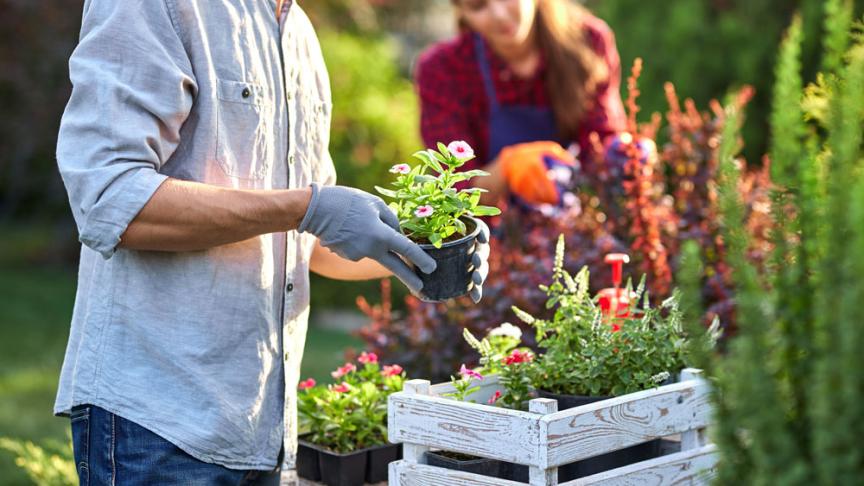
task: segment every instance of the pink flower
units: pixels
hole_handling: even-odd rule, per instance
[[[448,151],[455,157],[462,160],[474,157],[474,151],[470,145],[464,141],[452,141],[447,147]]]
[[[397,364],[393,365],[388,365],[384,366],[381,372],[381,375],[388,377],[400,375],[403,371],[403,369],[400,365]]]
[[[462,364],[459,372],[462,377],[468,377],[473,378],[478,380],[482,380],[483,376],[479,373],[469,368]]]
[[[313,378],[309,378],[309,379],[302,381],[298,384],[298,389],[300,390],[304,390],[309,389],[315,386],[316,382]]]
[[[338,393],[345,393],[350,391],[350,386],[345,382],[344,382],[339,385],[332,385],[331,388],[332,391]]]
[[[497,390],[493,395],[488,401],[487,403],[491,405],[495,404],[500,398],[501,398],[502,394],[500,390]]]
[[[424,205],[417,208],[414,213],[416,217],[423,218],[427,217],[432,215],[434,211],[432,207],[428,205]]]
[[[403,174],[407,174],[411,171],[411,167],[407,164],[402,163],[404,164],[397,164],[391,167],[389,171],[392,173]]]
[[[378,356],[374,353],[368,353],[364,351],[360,355],[357,360],[362,364],[373,364],[378,363]]]
[[[339,368],[335,372],[331,372],[331,376],[335,379],[341,378],[343,376],[349,373],[356,371],[356,366],[352,363],[346,363],[345,365]]]
[[[525,352],[517,350],[512,351],[510,355],[504,358],[503,363],[508,366],[510,365],[529,362],[533,360],[533,355],[529,352],[525,351]]]

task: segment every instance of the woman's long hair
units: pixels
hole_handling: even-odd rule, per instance
[[[546,62],[546,91],[560,134],[567,138],[574,138],[584,115],[591,107],[598,87],[607,81],[610,73],[607,65],[604,60],[594,49],[587,38],[582,21],[588,13],[586,9],[570,0],[537,0],[537,13],[535,21],[536,35],[541,52]],[[467,29],[465,22],[459,19],[460,29]],[[454,4],[460,0],[452,0]]]

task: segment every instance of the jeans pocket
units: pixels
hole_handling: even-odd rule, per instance
[[[79,477],[79,485],[84,486],[89,486],[89,461],[90,439],[90,419],[91,407],[86,405],[73,408],[70,415],[74,459]]]

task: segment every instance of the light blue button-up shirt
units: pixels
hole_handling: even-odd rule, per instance
[[[283,189],[335,183],[335,172],[328,152],[331,97],[327,73],[313,28],[298,4],[291,6],[280,27],[275,14],[275,0],[89,0],[85,2],[80,43],[69,61],[73,91],[61,123],[57,159],[83,245],[71,332],[54,411],[61,415],[77,404],[95,404],[146,427],[200,460],[238,469],[273,469],[284,441],[287,467],[293,466],[296,443],[296,390],[308,316],[308,265],[315,239],[295,232],[270,234],[204,251],[179,253],[134,251],[116,247],[124,230],[167,177],[241,189]]]

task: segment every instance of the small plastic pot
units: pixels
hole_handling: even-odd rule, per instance
[[[315,445],[307,441],[301,436],[298,441],[298,447],[296,461],[297,472],[300,477],[306,479],[313,481],[320,481],[321,478],[319,466],[319,448]]]
[[[467,294],[470,286],[473,269],[472,261],[475,248],[475,241],[480,231],[479,226],[474,218],[466,216],[461,219],[465,222],[468,231],[465,236],[457,240],[443,243],[440,249],[430,244],[420,244],[419,246],[437,262],[437,269],[430,274],[426,274],[415,267],[415,272],[423,282],[423,290],[424,300],[436,302],[455,298]]]
[[[501,467],[505,464],[500,461],[492,459],[482,458],[461,459],[448,456],[436,451],[426,452],[426,460],[428,465],[435,466],[458,471],[499,478],[502,478],[506,471]]]
[[[366,474],[366,483],[377,483],[385,481],[388,479],[389,464],[398,460],[401,453],[402,444],[387,444],[368,449],[368,456]]]
[[[328,486],[363,486],[366,474],[368,454],[368,449],[363,449],[345,454],[339,454],[327,450],[319,449],[319,466],[321,474],[321,481]]]

